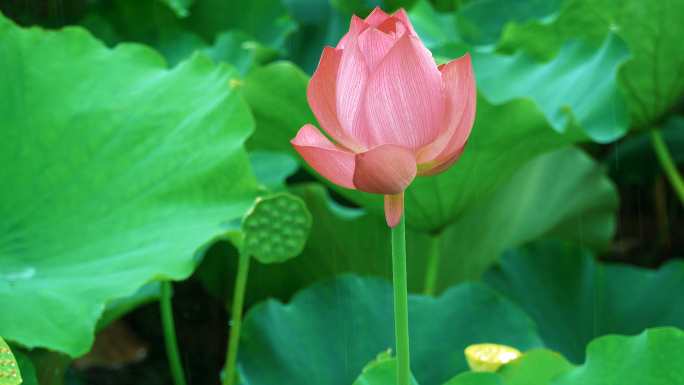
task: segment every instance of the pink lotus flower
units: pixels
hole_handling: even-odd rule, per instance
[[[325,47],[317,69],[308,85],[307,95],[310,106],[322,128],[335,143],[331,141],[313,125],[308,124],[301,129],[291,143],[308,164],[328,180],[342,187],[385,195],[385,212],[388,225],[394,228],[403,214],[403,193],[416,176],[432,176],[442,173],[452,166],[462,154],[474,121],[476,102],[476,88],[469,54],[437,67],[430,51],[423,45],[412,26],[405,11],[401,9],[391,16],[376,8],[364,21],[353,15],[349,31],[335,48]]]

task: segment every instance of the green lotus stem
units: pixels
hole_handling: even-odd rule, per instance
[[[240,336],[242,320],[242,313],[248,273],[249,269],[250,255],[241,250],[239,259],[237,276],[235,286],[231,317],[232,321],[224,371],[223,385],[233,385],[235,378],[235,368],[237,359]]]
[[[160,307],[163,332],[167,354],[174,384],[177,385],[185,385],[186,383],[177,343],[175,331],[174,320],[172,311],[171,296],[172,287],[171,286],[171,281],[167,280],[161,282]]]
[[[435,288],[438,276],[441,251],[441,233],[437,233],[432,236],[431,243],[430,253],[428,258],[428,262],[423,293],[426,295],[434,295]]]
[[[394,295],[395,332],[397,355],[397,371],[398,385],[410,385],[409,341],[407,287],[406,249],[405,238],[405,215],[402,215],[401,219],[397,225],[392,230],[393,283]]]
[[[684,182],[671,155],[659,130],[657,129],[652,129],[650,133],[651,139],[660,164],[664,171],[672,187],[675,191],[683,206],[684,204]]]

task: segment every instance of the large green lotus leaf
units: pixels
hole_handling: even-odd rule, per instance
[[[613,335],[600,337],[591,342],[587,348],[587,359],[585,364],[574,369],[560,373],[551,381],[549,385],[573,385],[577,384],[590,385],[616,384],[629,385],[671,385],[684,383],[684,332],[673,327],[644,330],[641,334],[634,336],[621,336]]]
[[[408,12],[409,18],[413,26],[424,45],[430,49],[461,40],[459,33],[455,26],[456,22],[456,15],[453,13],[439,13],[429,1],[420,1]]]
[[[680,294],[684,289],[684,261],[672,260],[656,271],[618,264],[597,264],[589,253],[576,246],[555,241],[543,241],[507,253],[482,277],[484,282],[517,304],[535,319],[547,347],[561,353],[572,362],[580,363],[584,360],[585,346],[595,337],[607,334],[637,334],[650,327],[667,326],[684,327],[684,298]]]
[[[442,244],[441,266],[436,287],[441,290],[455,283],[468,279],[478,279],[503,251],[543,237],[557,237],[567,239],[594,250],[603,250],[612,238],[615,230],[615,215],[619,203],[616,189],[601,166],[579,149],[567,148],[538,158],[529,163],[489,199],[444,232]],[[421,271],[422,266],[411,266],[416,271]]]
[[[354,382],[352,385],[397,385],[397,358],[389,358],[391,359],[374,364],[370,367],[364,370]],[[411,375],[410,382],[411,385],[418,385],[413,375]]]
[[[544,349],[535,349],[524,353],[524,354],[518,358],[501,367],[497,372],[501,376],[506,379],[506,385],[546,385],[559,373],[575,367],[570,363],[561,355],[553,351]]]
[[[504,385],[504,379],[500,376],[494,373],[488,372],[465,372],[456,376],[443,385]]]
[[[3,219],[0,228],[0,308],[7,309],[0,318],[2,336],[29,347],[40,346],[78,356],[88,351],[93,341],[94,328],[107,302],[132,295],[146,282],[156,279],[185,279],[195,268],[195,251],[223,232],[222,223],[243,216],[260,192],[242,144],[254,127],[249,109],[231,84],[239,79],[235,70],[223,65],[217,66],[200,54],[169,71],[160,55],[141,45],[121,45],[111,51],[81,28],[67,28],[58,32],[19,28],[0,16],[0,66],[4,69],[0,78],[0,164],[6,165],[0,169],[0,211]]]
[[[519,0],[515,1],[505,0],[480,0],[471,2],[462,8],[458,14],[457,21],[462,39],[471,45],[493,45],[497,43],[503,27],[509,23],[521,23],[530,19],[546,19],[554,16],[564,0]]]
[[[478,112],[466,150],[456,165],[446,172],[436,177],[415,179],[406,191],[405,205],[407,225],[414,229],[427,232],[441,231],[471,211],[503,185],[512,175],[533,158],[585,138],[576,126],[571,124],[562,135],[553,130],[536,103],[529,99],[516,99],[500,105],[492,105],[480,94],[478,98]],[[248,148],[261,150],[286,152],[303,162],[303,166],[319,177],[301,158],[288,142],[296,136],[299,129],[306,124],[316,122],[306,100],[307,76],[290,63],[277,63],[254,71],[246,78],[242,93],[250,105],[257,121],[257,130],[247,143]],[[380,215],[384,215],[382,196],[346,189],[329,184],[338,192],[355,203]]]
[[[471,279],[477,279],[503,251],[542,237],[557,237],[574,241],[593,249],[602,250],[612,237],[615,227],[615,212],[618,206],[617,193],[602,167],[578,149],[567,148],[533,160],[521,170],[491,198],[481,203],[480,207],[444,231],[441,242],[440,268],[436,284],[436,292],[440,292],[452,285]],[[297,290],[319,280],[345,271],[391,278],[391,237],[384,218],[369,214],[363,210],[343,207],[331,200],[324,187],[317,183],[293,186],[290,191],[304,199],[313,217],[314,223],[309,240],[302,254],[295,260],[274,266],[255,263],[250,266],[246,304],[270,296],[287,299]],[[220,242],[210,248],[197,273],[211,293],[225,300],[232,299],[234,284],[224,278],[236,275],[237,250],[227,242]],[[410,292],[422,292],[428,263],[427,252],[430,248],[431,236],[422,232],[407,229],[407,249]]]
[[[446,34],[433,38],[431,33],[426,43],[440,62],[459,57],[470,51],[477,87],[490,102],[498,104],[521,97],[532,98],[537,102],[554,129],[563,133],[570,122],[577,123],[588,136],[595,141],[605,143],[613,141],[624,135],[628,125],[628,109],[618,87],[616,75],[620,65],[631,55],[626,44],[612,34],[598,47],[586,41],[577,39],[563,44],[559,54],[549,63],[537,63],[528,53],[520,52],[513,56],[474,51],[470,47],[449,40]],[[421,25],[439,25],[441,20],[436,12],[426,10],[415,15],[415,20]],[[503,3],[499,0],[483,2],[494,9],[492,2]],[[477,119],[483,118],[478,101]],[[489,18],[483,18],[480,24],[489,22]],[[499,9],[507,8],[501,5]]]
[[[610,177],[620,184],[639,184],[646,187],[652,186],[658,175],[662,173],[662,168],[657,158],[650,135],[650,133],[642,133],[637,136],[627,138],[615,145],[611,151],[605,156],[604,161],[609,168]],[[664,123],[660,132],[666,144],[675,163],[680,165],[684,163],[684,117],[678,116],[673,116]]]
[[[509,52],[521,48],[542,59],[549,59],[554,56],[564,40],[579,37],[599,41],[610,29],[627,43],[633,55],[633,59],[626,63],[619,72],[619,81],[629,107],[631,128],[646,129],[658,125],[684,92],[684,52],[681,48],[681,37],[684,33],[684,2],[677,0],[652,0],[647,1],[611,0],[597,2],[590,0],[570,0],[562,8],[554,20],[541,22],[532,20],[520,25],[510,24],[503,34],[499,44],[501,50]]]
[[[392,287],[389,282],[375,278],[362,278],[350,275],[344,275],[333,280],[312,286],[299,294],[287,305],[272,299],[253,307],[245,317],[241,339],[239,359],[247,382],[252,385],[269,384],[311,384],[348,385],[356,379],[363,367],[381,351],[394,347],[394,327]],[[409,295],[409,310],[411,349],[411,369],[418,383],[425,385],[440,384],[467,368],[463,351],[470,344],[486,342],[501,343],[523,350],[541,346],[533,324],[525,314],[512,304],[479,285],[468,283],[450,289],[437,298],[418,295]]]

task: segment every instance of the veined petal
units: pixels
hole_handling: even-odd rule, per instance
[[[373,28],[377,28],[381,24],[390,17],[388,14],[383,11],[378,7],[377,7],[363,20]]]
[[[356,154],[356,162],[353,177],[353,185],[359,190],[371,193],[387,195],[395,195],[404,191],[409,185],[415,177],[417,170],[413,151],[405,147],[397,145],[387,144],[373,148],[367,152]]]
[[[362,103],[369,75],[365,59],[358,45],[357,25],[353,21],[343,51],[338,70],[336,81],[336,105],[338,121],[346,133],[360,145],[365,148],[370,148],[369,130],[366,129]]]
[[[390,228],[394,228],[399,222],[403,214],[404,198],[404,192],[394,195],[385,195],[384,200],[386,220],[387,223]]]
[[[462,148],[459,150],[450,158],[442,160],[438,160],[428,163],[418,165],[418,169],[417,176],[424,177],[436,176],[447,170],[456,163],[463,153],[465,148],[465,143]]]
[[[475,115],[477,92],[469,53],[461,58],[451,61],[442,69],[441,74],[446,96],[446,109],[440,133],[436,140],[420,150],[416,159],[419,166],[426,163],[435,164],[441,164],[454,157],[464,146],[472,128]]]
[[[385,33],[394,33],[397,39],[403,35],[408,29],[400,19],[394,17],[390,17],[377,27],[377,29]]]
[[[339,186],[351,189],[355,189],[353,182],[353,176],[355,164],[355,153],[347,149],[333,143],[329,140],[315,127],[309,124],[304,126],[298,133],[296,137],[291,141],[291,144],[310,166],[324,177]]]
[[[408,16],[403,8],[400,8],[399,10],[394,13],[391,17],[399,19],[407,28],[411,36],[417,36],[417,34],[412,25],[410,21]]]
[[[416,150],[434,141],[438,136],[444,115],[445,103],[440,73],[428,51],[417,38],[404,34],[387,53],[370,77],[364,98],[365,118],[371,134],[373,144],[395,144]]]
[[[346,40],[347,40],[352,28],[356,27],[356,34],[357,36],[367,28],[370,26],[355,15],[352,15],[352,19],[350,25],[350,31],[342,37],[335,49],[343,49],[346,44]]]
[[[382,32],[374,28],[369,28],[360,35],[358,41],[360,50],[363,54],[366,61],[367,67],[370,73],[372,72],[395,43],[396,39],[392,36]]]
[[[338,120],[336,108],[336,101],[335,94],[336,88],[334,72],[334,61],[335,49],[330,47],[325,47],[320,61],[318,67],[312,77],[307,90],[307,99],[312,110],[324,131],[333,139],[345,147],[355,152],[361,152],[367,150],[354,141],[342,128]]]

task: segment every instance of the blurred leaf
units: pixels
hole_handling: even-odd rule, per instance
[[[521,23],[530,19],[546,19],[554,16],[564,0],[481,0],[469,3],[463,7],[458,15],[457,22],[464,40],[471,45],[493,45],[497,42],[504,26],[509,23]]]
[[[239,357],[246,380],[250,385],[269,384],[351,384],[366,363],[380,351],[394,347],[394,328],[392,288],[390,283],[379,279],[346,275],[308,288],[300,293],[287,306],[272,299],[256,306],[247,314],[243,327]],[[409,295],[409,307],[412,371],[420,384],[440,384],[467,368],[463,351],[469,344],[485,342],[501,343],[523,349],[541,346],[533,324],[519,309],[476,284],[464,284],[450,289],[438,298],[415,295]]]
[[[595,337],[607,334],[637,334],[650,327],[665,326],[684,327],[684,297],[678,294],[684,290],[684,261],[672,260],[656,271],[616,264],[597,264],[589,253],[575,246],[554,241],[536,243],[505,254],[483,277],[484,282],[516,303],[535,319],[546,346],[562,354],[574,363],[581,363],[584,359],[585,346]]]
[[[17,349],[12,349],[13,352],[16,358],[18,366],[21,372],[22,381],[21,384],[24,385],[38,385],[38,383],[35,368],[31,361],[21,350]]]
[[[567,148],[538,158],[530,162],[489,199],[481,203],[479,207],[447,229],[443,235],[440,275],[436,285],[441,291],[454,283],[469,279],[476,279],[506,250],[543,237],[559,237],[573,241],[593,250],[603,250],[612,238],[615,230],[615,214],[618,208],[618,196],[614,186],[606,176],[604,168],[576,148]],[[412,264],[411,271],[422,272],[424,268],[425,262],[419,267]]]
[[[290,55],[289,59],[298,64],[307,74],[313,74],[318,65],[325,45],[335,47],[344,34],[349,30],[351,15],[339,11],[331,5],[328,0],[293,0],[288,2],[289,9],[293,17],[299,24],[299,28],[290,37],[289,41]]]
[[[489,197],[526,163],[539,155],[565,146],[584,137],[572,124],[563,134],[556,133],[549,125],[536,103],[528,99],[518,99],[496,106],[491,104],[480,94],[476,120],[467,148],[458,163],[448,171],[436,177],[415,179],[407,190],[405,208],[409,227],[426,232],[436,232],[441,231],[474,209],[478,203]],[[289,142],[303,125],[316,122],[306,100],[306,90],[308,79],[300,70],[288,63],[277,63],[254,71],[248,76],[242,89],[243,95],[251,107],[257,121],[257,130],[247,143],[249,149],[286,152],[303,162]],[[384,215],[382,196],[330,186],[351,201],[380,215]],[[311,170],[309,166],[303,163],[304,168]],[[315,176],[320,177],[317,173],[311,171]]]
[[[90,7],[89,13],[79,24],[88,29],[98,38],[103,40],[111,47],[124,42],[138,42],[151,46],[161,53],[172,67],[189,57],[196,51],[207,47],[207,43],[196,33],[182,28],[176,14],[168,7],[159,3],[163,1],[169,3],[182,0],[118,0],[110,1],[94,2]]]
[[[113,322],[118,319],[139,307],[158,300],[160,296],[160,282],[151,282],[141,287],[134,295],[127,297],[115,300],[107,304],[101,317],[98,321],[95,330],[96,333],[104,329]]]
[[[625,41],[633,54],[633,59],[626,63],[619,72],[620,85],[629,107],[631,128],[646,129],[659,124],[684,92],[684,52],[681,48],[681,37],[684,33],[684,2],[677,0],[632,1],[626,0],[609,0],[598,3],[591,0],[569,0],[562,8],[557,18],[548,22],[530,21],[520,26],[512,25],[504,31],[500,49],[510,52],[516,49],[524,49],[538,57],[548,59],[553,57],[564,40],[577,37],[586,38],[596,42],[597,38],[605,36],[609,29]]]
[[[217,35],[213,46],[201,48],[201,51],[216,62],[226,62],[232,64],[243,76],[247,74],[254,64],[253,61],[257,55],[257,51],[262,49],[258,43],[254,41],[246,34],[240,31],[229,31],[222,32]]]
[[[297,24],[293,21],[289,13],[280,0],[261,0],[239,1],[211,0],[200,0],[195,3],[190,10],[190,16],[180,21],[186,29],[199,33],[207,41],[212,42],[218,33],[230,30],[241,30],[252,36],[262,44],[272,47],[279,51],[286,49],[287,37],[297,28]]]
[[[188,8],[197,0],[158,0],[162,3],[165,4],[171,8],[179,18],[183,18],[189,16]]]
[[[138,44],[119,45],[114,51],[106,48],[81,28],[67,28],[58,32],[44,32],[38,29],[23,30],[0,17],[0,63],[4,76],[0,76],[0,114],[3,118],[0,142],[0,177],[0,210],[3,220],[0,226],[0,308],[13,310],[0,318],[3,337],[30,347],[40,346],[78,356],[88,351],[93,339],[93,331],[106,303],[135,294],[143,284],[159,278],[185,279],[195,268],[195,251],[223,232],[222,223],[242,217],[259,192],[242,144],[254,125],[248,109],[231,84],[239,79],[235,71],[224,65],[217,66],[200,54],[169,71],[158,53]]]
[[[554,376],[561,372],[574,368],[563,356],[553,351],[544,349],[527,351],[520,357],[501,367],[497,372],[501,376],[506,379],[506,385],[546,385],[550,383]]]
[[[684,332],[676,328],[670,327],[666,328],[649,329],[636,336],[621,336],[613,335],[600,337],[591,342],[587,348],[587,359],[585,364],[574,369],[561,373],[553,379],[553,385],[572,385],[576,384],[591,385],[607,384],[638,385],[646,384],[653,385],[671,385],[681,383],[684,379]]]
[[[653,185],[657,176],[662,170],[654,150],[649,132],[617,142],[611,151],[603,160],[608,166],[611,177],[619,184],[639,184],[645,187],[649,187]],[[669,149],[674,161],[678,164],[684,164],[684,117],[673,116],[662,126],[661,133]]]
[[[557,57],[549,63],[538,63],[524,52],[509,56],[473,51],[468,46],[448,41],[445,37],[427,40],[427,45],[441,63],[464,55],[470,51],[475,76],[478,88],[491,103],[498,104],[519,98],[531,98],[538,103],[554,130],[563,133],[569,125],[576,124],[594,141],[604,143],[613,141],[624,135],[628,127],[628,113],[627,106],[618,88],[616,75],[619,68],[630,55],[629,48],[611,33],[599,47],[582,40],[569,41],[564,43]],[[423,25],[439,25],[436,12],[432,11],[413,15]],[[483,118],[479,101],[476,121]]]
[[[425,46],[431,49],[449,43],[462,40],[456,28],[455,13],[439,13],[428,1],[422,0],[413,7],[408,14],[412,24],[418,35]]]
[[[297,161],[286,154],[273,152],[253,152],[249,154],[249,160],[256,178],[260,185],[264,187],[273,193],[283,192],[287,190],[285,179],[294,174],[299,168]]]
[[[363,370],[359,377],[354,381],[352,385],[397,385],[397,358],[391,358],[391,359],[381,362],[369,368]],[[418,385],[413,375],[411,375],[410,382],[411,385]]]
[[[601,166],[577,149],[567,148],[531,161],[489,199],[482,202],[479,207],[445,230],[442,235],[440,267],[436,288],[438,293],[452,285],[470,279],[478,279],[491,263],[505,250],[539,238],[553,236],[574,241],[594,250],[602,250],[612,237],[615,229],[615,212],[618,206],[617,193]],[[297,260],[280,264],[277,268],[256,264],[251,265],[246,296],[247,305],[268,296],[288,299],[297,290],[318,280],[344,272],[380,276],[392,279],[391,264],[390,233],[382,217],[368,214],[363,210],[343,207],[331,200],[323,187],[317,184],[292,186],[291,191],[304,199],[313,216],[314,224],[307,246]],[[226,300],[232,299],[233,285],[222,277],[236,275],[237,250],[226,244],[217,244],[210,249],[198,272],[211,293]],[[425,256],[432,238],[428,234],[408,229],[407,234],[408,270],[412,272],[408,290],[422,293],[428,260]]]
[[[458,375],[448,381],[443,385],[504,385],[504,381],[502,377],[494,373],[488,372],[471,372],[465,372]]]

